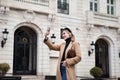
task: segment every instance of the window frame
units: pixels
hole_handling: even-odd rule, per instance
[[[99,11],[99,1],[98,0],[90,0],[90,3],[89,4],[90,4],[90,11],[98,12]],[[97,5],[95,6],[95,5]],[[96,6],[97,6],[97,7]]]
[[[69,0],[57,0],[57,8],[58,12],[57,10],[58,13],[67,14],[69,15]]]
[[[115,15],[115,7],[116,1],[114,0],[107,0],[107,14],[114,15]]]

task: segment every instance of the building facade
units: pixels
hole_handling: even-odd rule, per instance
[[[4,63],[5,62],[9,64],[10,64],[11,69],[9,71],[7,75],[18,75],[22,77],[22,80],[45,80],[46,76],[55,76],[56,72],[56,68],[58,56],[59,52],[54,51],[50,50],[49,49],[43,42],[44,36],[44,34],[48,27],[50,27],[51,31],[49,38],[53,33],[56,37],[55,42],[55,44],[59,44],[64,41],[61,38],[61,29],[65,27],[67,27],[71,29],[75,35],[76,39],[80,44],[82,56],[82,58],[81,62],[77,64],[76,69],[76,74],[78,79],[82,77],[92,77],[89,72],[90,69],[95,66],[102,68],[103,72],[103,77],[108,78],[116,78],[116,79],[120,77],[120,44],[119,46],[120,40],[120,9],[119,11],[120,5],[120,0],[66,0],[0,0],[0,39],[2,42],[3,38],[3,31],[5,28],[9,32],[8,35],[6,42],[3,46],[1,42],[0,55],[0,63]],[[92,46],[91,43],[95,43]]]

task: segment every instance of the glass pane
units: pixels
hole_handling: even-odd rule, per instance
[[[114,0],[111,0],[111,4],[114,4]]]
[[[114,14],[114,7],[112,5],[111,10],[111,14]]]
[[[61,8],[61,0],[58,0],[58,8]]]
[[[68,3],[64,2],[63,1],[61,9],[66,10],[67,8],[67,4]]]
[[[23,70],[22,59],[22,58],[24,54],[24,48],[23,50],[24,45],[22,44],[20,44],[16,45],[20,47],[16,47],[17,53],[15,59],[15,65],[16,63],[15,67],[16,65],[15,70],[19,70],[19,71]],[[19,63],[19,64],[18,65],[18,63]]]
[[[90,2],[90,10],[93,11],[93,2]]]
[[[65,0],[61,0],[61,3],[65,2],[63,1]]]
[[[66,0],[62,1],[65,3],[68,1]]]
[[[58,13],[69,14],[69,5],[68,0],[58,0]]]
[[[69,3],[69,0],[65,1],[68,3]]]
[[[109,6],[107,6],[107,14],[109,14]]]
[[[94,3],[94,9],[97,13],[98,4],[97,6],[97,3]]]
[[[109,0],[107,0],[107,3],[109,3]]]

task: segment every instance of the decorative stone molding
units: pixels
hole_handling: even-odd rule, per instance
[[[0,6],[0,14],[3,14],[4,15],[9,13],[10,9],[9,7],[5,6]]]
[[[0,24],[7,24],[8,20],[6,19],[0,19]]]
[[[54,14],[49,14],[48,17],[48,21],[53,22],[55,21],[56,17],[56,15]]]
[[[35,15],[34,11],[30,10],[26,10],[23,15],[23,18],[28,22],[30,22],[35,19]]]
[[[117,32],[120,36],[120,28],[118,28]]]
[[[87,27],[88,31],[92,31],[90,30],[95,27],[94,26],[93,24],[87,24]]]
[[[108,33],[109,29],[109,26],[102,26],[100,30],[101,30],[102,33]]]

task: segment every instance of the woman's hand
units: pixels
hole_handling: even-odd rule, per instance
[[[50,28],[48,28],[45,34],[46,38],[50,33]]]
[[[63,61],[62,64],[62,66],[66,67],[66,61]]]
[[[45,36],[47,36],[51,33],[49,31],[46,31]]]

